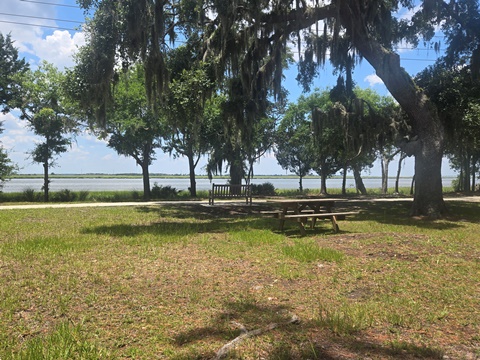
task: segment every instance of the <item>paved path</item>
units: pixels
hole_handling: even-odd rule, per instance
[[[63,203],[36,204],[16,205],[0,205],[0,210],[23,209],[33,209],[56,208],[74,208],[97,207],[109,207],[132,206],[151,206],[169,204],[201,204],[209,207],[207,200],[195,201],[183,201],[161,201],[139,202],[107,202]],[[413,199],[400,197],[398,198],[363,198],[335,199],[339,202],[343,201],[372,202],[385,202],[410,201]],[[464,196],[452,197],[446,196],[443,200],[448,201],[480,202],[480,196]],[[263,204],[268,202],[268,200],[261,199],[259,200],[255,200],[253,205],[258,204]],[[236,203],[227,200],[225,201],[215,201],[219,204],[223,203],[232,204]],[[240,204],[244,205],[244,201]]]
[[[208,205],[208,201],[151,201],[149,202],[99,202],[71,203],[61,203],[37,204],[15,205],[0,205],[0,210],[23,209],[32,209],[55,208],[74,208],[97,207],[110,207],[133,206],[151,206],[165,204],[200,204],[204,203]]]

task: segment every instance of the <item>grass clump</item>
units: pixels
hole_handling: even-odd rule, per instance
[[[283,249],[283,253],[287,256],[301,262],[311,262],[319,260],[329,262],[342,262],[344,259],[344,255],[343,253],[333,249],[318,246],[315,242],[309,241],[298,241],[293,245],[285,246]]]
[[[47,334],[27,340],[22,346],[19,352],[10,356],[5,357],[5,359],[17,360],[24,359],[71,359],[94,360],[102,358],[108,358],[108,353],[100,348],[93,342],[86,339],[81,326],[77,325],[72,325],[67,322],[63,322],[49,334]]]
[[[318,322],[320,326],[326,327],[331,330],[334,334],[341,335],[351,335],[359,332],[372,326],[374,319],[371,311],[363,304],[343,304],[340,306],[328,305],[320,307]]]

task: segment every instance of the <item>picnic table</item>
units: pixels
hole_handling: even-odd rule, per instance
[[[339,232],[338,220],[344,220],[347,215],[357,214],[359,212],[348,211],[350,212],[336,212],[332,209],[335,207],[335,200],[326,198],[316,199],[289,199],[271,200],[271,202],[280,206],[281,210],[277,214],[280,221],[280,230],[283,231],[285,222],[287,220],[295,220],[299,225],[301,234],[306,235],[305,226],[308,219],[311,219],[311,228],[314,228],[317,219],[329,219],[331,220],[334,232]]]

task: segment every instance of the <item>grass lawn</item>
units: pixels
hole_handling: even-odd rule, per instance
[[[333,234],[330,222],[324,221],[301,238],[295,222],[288,223],[285,233],[277,232],[278,220],[258,213],[265,208],[224,206],[206,207],[198,204],[99,208],[0,210],[0,359],[211,359],[225,345],[247,331],[247,336],[227,352],[226,359],[473,359],[480,358],[480,203],[449,202],[450,215],[442,220],[432,221],[408,217],[409,204],[401,200],[396,202],[352,203],[364,212],[340,222],[341,233]]]

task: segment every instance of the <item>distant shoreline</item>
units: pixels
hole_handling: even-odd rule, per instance
[[[142,178],[142,174],[134,173],[102,174],[104,173],[88,173],[84,174],[50,174],[48,178],[60,178],[69,179],[88,178],[92,179],[99,178],[105,179],[112,178],[128,178]],[[252,179],[298,179],[299,177],[293,174],[285,175],[280,175],[255,175]],[[184,178],[188,179],[190,175],[184,174],[168,174],[155,173],[150,174],[150,178],[163,178],[167,179],[174,178]],[[43,174],[17,174],[10,177],[13,179],[35,179],[39,178],[43,179]],[[364,179],[381,179],[381,176],[376,176],[369,175],[361,177]],[[219,176],[214,176],[213,179],[229,179],[229,175],[221,175]],[[303,178],[306,179],[318,179],[320,175],[308,175]],[[196,175],[196,179],[207,179],[208,175]],[[329,179],[342,179],[342,175],[337,175],[335,176],[329,177]],[[454,175],[443,176],[443,178],[456,178],[455,174]],[[403,179],[411,179],[413,176],[399,176]],[[389,179],[395,179],[397,176],[389,176]],[[347,176],[347,179],[353,179],[353,176]]]

